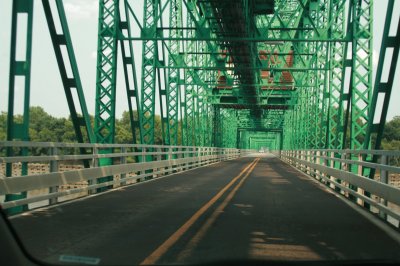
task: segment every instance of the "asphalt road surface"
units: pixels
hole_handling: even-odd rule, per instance
[[[400,244],[347,204],[312,180],[271,156],[265,155],[261,158],[249,157],[219,163],[113,191],[49,208],[45,208],[12,218],[12,222],[29,252],[41,260],[54,263],[73,262],[114,265],[161,264],[181,264],[250,259],[263,260],[319,260],[400,259]]]

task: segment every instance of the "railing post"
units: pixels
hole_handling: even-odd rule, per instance
[[[96,157],[98,154],[98,149],[97,147],[93,147],[93,154],[92,163],[92,167],[98,167],[99,163],[99,159]]]
[[[176,157],[179,159],[186,157],[184,155],[184,154],[181,153],[183,152],[181,147],[178,147],[177,149],[177,153],[178,153]]]
[[[330,167],[333,168],[334,168],[335,160],[334,161],[335,156],[335,152],[332,152],[331,150],[330,155],[330,159],[331,157],[330,163]],[[336,187],[334,184],[334,183],[331,182],[330,184],[330,188],[334,189],[335,191]],[[330,180],[332,181],[336,181],[335,177],[331,176],[330,175]]]
[[[141,162],[146,162],[146,147],[142,147],[142,149]],[[140,171],[140,175],[141,175],[145,174],[146,171],[144,170],[142,171]]]
[[[92,150],[93,154],[92,163],[92,167],[94,168],[99,167],[99,158],[97,157],[99,153],[98,148],[99,147],[94,146]],[[96,183],[95,180],[96,179],[91,179],[89,180],[88,181],[88,185],[94,185]],[[96,189],[90,189],[89,191],[88,189],[88,194],[94,194],[96,193]]]
[[[317,161],[318,151],[314,150],[312,150],[312,157],[311,162],[317,164]],[[310,168],[312,172],[313,170],[313,177],[316,178],[317,178],[317,170],[315,168]]]
[[[213,146],[210,150],[211,154],[211,160],[214,164],[215,161],[215,157],[214,159],[215,155],[215,149]]]
[[[190,147],[186,147],[185,150],[185,158],[189,159],[191,156],[191,149]],[[189,162],[186,162],[186,165],[184,169],[185,170],[189,169]]]
[[[289,159],[289,163],[294,166],[296,165],[295,162],[295,150],[291,150],[289,154],[290,154],[289,157],[290,155]]]
[[[327,153],[328,152],[324,151],[322,153],[323,158],[324,156],[322,163],[323,161],[322,165],[324,166],[327,166],[328,164],[328,160],[326,159],[327,155]],[[328,176],[324,173],[322,173],[322,176],[324,177]],[[322,182],[325,184],[326,184],[326,180],[324,178]]]
[[[301,150],[297,150],[297,158],[298,160],[302,160],[302,151]],[[298,164],[298,169],[301,170],[302,170],[302,164],[300,161]]]
[[[183,158],[187,158],[187,156],[185,152],[186,150],[186,148],[182,148],[180,146],[177,150],[178,154],[177,153],[177,158],[179,159]],[[185,165],[183,162],[178,169],[178,171],[184,171],[185,169]]]
[[[321,157],[321,152],[319,149],[317,152],[316,150],[316,154],[315,163],[319,165],[321,164],[321,160],[320,155]],[[320,178],[321,172],[319,170],[315,169],[314,169],[316,173],[316,179],[318,180],[322,179]]]
[[[197,151],[197,153],[198,161],[197,166],[201,166],[202,164],[202,147],[199,147]]]
[[[291,165],[296,166],[295,159],[295,150],[291,150],[290,153],[289,162]]]
[[[172,147],[168,147],[168,152],[167,159],[170,163],[173,158],[172,151]],[[167,169],[166,174],[169,174],[173,172],[172,166],[168,166]],[[177,154],[179,155],[175,157],[179,159],[180,158],[180,154]],[[180,166],[180,165],[176,167],[178,168],[182,167]],[[179,147],[178,151],[178,153],[180,149]]]
[[[162,148],[158,147],[156,149],[157,153],[155,157],[156,159],[156,161],[161,161],[162,159]],[[162,170],[160,169],[162,168],[154,168],[153,171],[155,173]],[[162,175],[160,174],[153,174],[153,178],[157,178],[155,177]]]
[[[122,181],[126,178],[126,173],[121,173],[120,178],[120,186],[122,186],[126,185],[126,181]],[[120,164],[123,165],[121,164],[126,164],[127,160],[126,159],[126,155],[123,155],[120,158]],[[125,154],[127,151],[126,147],[121,147],[121,153],[124,153]]]
[[[359,164],[357,166],[357,174],[361,176],[363,176],[363,166]],[[361,205],[359,206],[364,206],[364,201],[359,198],[357,198],[357,204]],[[359,187],[357,187],[357,193],[362,195],[364,194],[364,190]],[[359,153],[358,156],[358,161],[361,162],[363,161],[363,157],[361,153]]]
[[[295,150],[291,150],[291,154],[290,152],[291,155],[289,160],[290,164],[296,166],[295,158],[296,154]]]
[[[380,172],[380,182],[387,184],[388,184],[388,171],[383,169],[381,169]],[[381,158],[381,164],[384,165],[388,165],[388,156],[386,155],[382,155]],[[386,221],[387,217],[386,213],[385,213],[380,210],[379,212],[379,216]],[[380,203],[385,206],[387,206],[387,201],[386,199],[380,198]]]
[[[345,162],[341,162],[341,168],[342,170],[347,172],[349,169],[348,164]],[[341,155],[341,159],[344,160],[348,159],[347,158],[347,156],[346,152],[343,152]],[[349,193],[346,191],[342,190],[342,193],[347,197],[349,197]],[[346,182],[341,182],[342,185],[346,187],[349,187],[349,184]]]
[[[58,160],[51,160],[50,163],[50,172],[58,172],[59,170],[59,164]],[[58,149],[57,147],[53,147],[49,150],[51,151],[51,155],[55,156],[58,155]],[[58,192],[58,186],[54,186],[49,188],[49,193],[53,193]],[[50,205],[55,204],[58,202],[58,198],[51,198],[50,197],[49,202]]]
[[[196,157],[198,152],[198,148],[197,147],[193,147],[192,150],[192,157]],[[193,168],[193,165],[196,163],[194,162],[192,163],[190,168]]]

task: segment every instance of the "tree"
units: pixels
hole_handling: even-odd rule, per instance
[[[34,106],[30,108],[30,120],[29,131],[30,141],[39,142],[64,142],[69,143],[77,141],[72,121],[70,116],[67,118],[59,118],[49,115],[42,107]],[[115,143],[124,144],[132,144],[133,142],[130,120],[128,111],[124,111],[122,115],[121,119],[116,119],[116,130]],[[161,125],[161,117],[157,114],[155,117],[155,144],[163,144]],[[6,140],[7,112],[0,112],[0,140]],[[22,115],[15,115],[15,122],[22,122]],[[132,111],[136,121],[138,120],[138,115],[137,111]],[[140,142],[138,127],[136,130],[137,141]],[[92,115],[90,119],[93,128],[94,119]],[[180,137],[181,131],[179,127],[178,134],[180,143]],[[86,139],[86,131],[83,131],[84,139]]]
[[[7,117],[7,113],[5,112],[1,112],[0,117],[0,141],[5,141],[6,139],[6,129]]]
[[[386,123],[385,126],[383,135],[383,139],[386,139],[386,141],[391,141],[396,140],[400,141],[400,116],[395,116],[392,120]]]

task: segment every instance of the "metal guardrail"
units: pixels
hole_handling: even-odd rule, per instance
[[[400,214],[400,167],[397,165],[388,165],[392,158],[400,158],[400,151],[366,150],[340,150],[330,149],[324,150],[320,150],[287,150],[276,153],[282,160],[292,165],[306,174],[315,178],[329,187],[334,191],[354,201],[358,204],[366,208],[371,212],[375,214],[399,228]],[[378,156],[378,163],[372,163],[367,161],[374,156]],[[389,184],[389,174],[396,180],[397,184]],[[371,170],[375,174],[373,179],[369,178]]]
[[[96,193],[96,189],[112,186],[114,188],[155,178],[165,175],[190,169],[214,163],[238,158],[254,151],[250,150],[229,149],[209,147],[175,146],[115,144],[96,144],[48,143],[13,141],[14,142],[0,141],[0,162],[4,167],[7,163],[9,166],[25,164],[32,166],[45,164],[46,170],[39,173],[34,173],[28,171],[28,175],[21,175],[20,169],[16,175],[7,177],[0,170],[0,195],[28,192],[27,198],[4,202],[0,197],[0,204],[3,209],[29,204],[30,208],[53,204],[68,199],[85,196]],[[5,149],[14,149],[16,155],[21,148],[31,150],[30,154],[39,153],[41,155],[5,157]],[[113,176],[112,182],[96,183],[96,178]],[[100,166],[100,159],[110,158],[115,162],[111,165]],[[61,164],[70,165],[74,168],[81,168],[65,171],[61,171]],[[83,160],[90,160],[90,168],[83,168]],[[86,154],[80,154],[81,149],[85,149]],[[75,186],[79,182],[80,186]]]

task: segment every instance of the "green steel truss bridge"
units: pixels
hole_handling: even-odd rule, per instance
[[[382,33],[380,51],[373,47],[373,0],[142,0],[138,6],[138,0],[99,0],[96,79],[96,99],[86,99],[84,92],[91,88],[83,88],[73,46],[75,42],[71,37],[62,0],[40,0],[54,50],[48,52],[55,56],[78,143],[29,143],[29,115],[32,49],[34,0],[13,0],[8,101],[7,139],[0,142],[0,162],[4,167],[4,176],[0,176],[0,200],[2,208],[12,215],[28,210],[32,204],[45,201],[47,205],[58,204],[62,197],[82,193],[89,195],[174,173],[219,162],[227,169],[226,176],[243,171],[232,182],[242,176],[244,181],[253,171],[262,176],[267,171],[290,178],[277,180],[286,184],[301,182],[282,162],[268,157],[269,152],[323,183],[330,189],[367,209],[383,220],[394,219],[399,227],[400,212],[390,206],[400,206],[400,188],[388,182],[389,173],[400,175],[400,166],[392,163],[392,159],[400,157],[399,151],[381,151],[380,147],[398,63],[400,39],[400,21],[395,7],[400,1],[389,0],[381,29]],[[133,144],[115,143],[117,90],[125,90]],[[14,119],[16,101],[24,103],[22,123]],[[47,161],[46,171],[36,174],[30,166]],[[94,122],[90,119],[86,101],[95,101]],[[23,80],[24,98],[17,98],[16,88]],[[68,169],[61,165],[66,161],[72,161],[81,168]],[[161,130],[162,142],[155,143],[155,130]],[[161,115],[161,129],[155,127],[155,115]],[[373,49],[379,53],[377,65],[373,66]],[[24,58],[17,57],[19,47],[24,47]],[[268,158],[251,160],[249,154]],[[255,183],[251,193],[264,185]],[[32,150],[42,150],[41,156],[34,155]],[[122,84],[116,84],[119,75],[123,75]],[[138,191],[135,197],[132,202],[141,201]],[[46,193],[33,195],[28,191],[37,191]],[[149,182],[154,188],[157,192],[157,182]],[[237,159],[235,166],[229,166],[232,159]],[[199,171],[195,180],[203,180]],[[212,174],[219,169],[207,168]],[[150,189],[146,196],[155,195]]]
[[[116,90],[126,90],[133,144],[155,144],[155,114],[161,114],[162,145],[281,150],[315,149],[360,150],[379,149],[386,119],[399,53],[399,29],[394,12],[395,0],[388,1],[376,74],[373,78],[373,0],[219,0],[142,0],[141,11],[133,0],[99,0],[97,66],[94,126],[91,124],[75,55],[62,0],[41,0],[77,139],[81,143],[114,144],[116,131],[115,124]],[[29,141],[29,110],[32,46],[33,0],[13,0],[12,19],[7,132],[7,141]],[[15,101],[24,102],[23,123],[14,122]],[[15,92],[17,80],[23,80],[24,92],[23,99],[16,99]],[[17,46],[25,47],[25,59],[17,58]],[[102,159],[100,165],[111,165],[113,160]],[[123,75],[125,82],[117,85],[117,75]],[[367,156],[364,160],[376,162],[377,156]],[[13,149],[7,149],[7,156],[13,156]],[[109,153],[113,150],[103,149],[101,153]],[[24,28],[26,36],[18,34]],[[8,167],[6,176],[12,175]]]
[[[208,146],[238,148],[257,148],[263,146],[277,149],[379,149],[389,103],[398,56],[399,32],[390,32],[393,12],[395,1],[389,0],[375,80],[372,73],[373,0],[264,0],[233,1],[179,0],[143,0],[143,10],[137,10],[135,1],[123,0],[100,1],[99,11],[95,116],[94,127],[91,126],[74,50],[62,1],[42,0],[43,6],[67,100],[78,141],[82,143],[114,143],[115,129],[116,90],[125,90],[130,113],[133,143],[154,144],[154,117],[158,112],[162,118],[162,144],[170,145]],[[31,66],[33,1],[15,0],[13,3],[7,140],[29,140],[28,128]],[[24,122],[18,125],[13,119],[15,101],[24,101]],[[15,81],[22,76],[26,92],[23,99],[14,99]],[[24,60],[16,60],[16,46],[23,44],[26,50]],[[117,84],[117,74],[124,75],[125,84]],[[26,35],[18,39],[17,31],[27,28]],[[26,15],[27,19],[18,23],[19,15]],[[122,60],[122,70],[117,71],[118,60]],[[383,104],[377,106],[378,94]],[[371,136],[377,137],[371,145]],[[384,66],[389,70],[383,74]],[[135,110],[139,116],[132,115]]]

